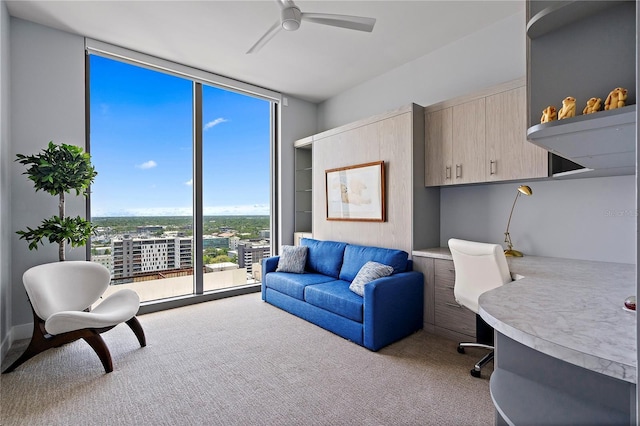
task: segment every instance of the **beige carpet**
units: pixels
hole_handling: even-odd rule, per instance
[[[473,363],[485,353],[481,350],[469,350],[463,355],[456,353],[456,343],[421,331],[376,353],[365,349],[263,302],[257,293],[139,316],[149,341],[147,347],[140,349],[134,334],[123,324],[103,335],[113,357],[115,371],[106,375],[97,357],[85,342],[79,341],[37,356],[11,373],[0,376],[1,425],[21,425],[492,425],[495,418],[488,387],[490,367],[479,380],[468,375]],[[12,348],[3,365],[7,365],[21,353]]]

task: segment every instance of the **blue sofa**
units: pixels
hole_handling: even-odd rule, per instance
[[[405,251],[375,247],[355,245],[332,241],[326,241],[304,238],[300,244],[308,247],[304,273],[276,272],[279,256],[262,259],[262,299],[271,304],[369,349],[375,351],[408,335],[415,332],[423,327],[423,296],[424,290],[422,273],[412,270],[412,262]],[[350,284],[366,261],[373,261],[394,267],[392,275],[373,280],[364,286],[364,295],[360,296],[349,289]]]

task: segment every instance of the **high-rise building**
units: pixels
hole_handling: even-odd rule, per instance
[[[190,268],[193,264],[192,257],[192,238],[132,238],[126,235],[121,239],[113,239],[112,244],[113,266],[113,279],[129,278],[160,271]]]
[[[238,255],[238,264],[240,268],[246,268],[248,274],[252,274],[252,265],[256,263],[260,263],[262,259],[270,256],[271,250],[270,243],[264,239],[260,241],[243,241],[239,242],[237,247]]]

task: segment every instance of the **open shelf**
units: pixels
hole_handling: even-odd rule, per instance
[[[543,9],[530,19],[527,26],[527,34],[530,39],[535,39],[570,24],[581,20],[609,8],[623,3],[623,1],[587,1],[580,0],[576,1],[567,1],[554,3],[550,6]]]
[[[635,170],[636,152],[635,141],[636,105],[630,105],[622,108],[598,112],[593,114],[576,116],[572,118],[544,123],[530,127],[527,132],[527,138],[533,143],[561,156],[590,169],[616,169]]]
[[[506,370],[500,369],[492,373],[490,384],[490,392],[496,408],[504,420],[509,424],[517,425],[526,424],[629,424],[629,415],[621,410],[597,404],[590,400],[583,400],[554,387],[526,378]]]

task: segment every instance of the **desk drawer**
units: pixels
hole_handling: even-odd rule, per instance
[[[435,325],[444,328],[473,337],[475,337],[475,313],[457,303],[454,296],[455,271],[452,261],[437,259],[435,261],[435,290],[434,294],[435,304]]]

